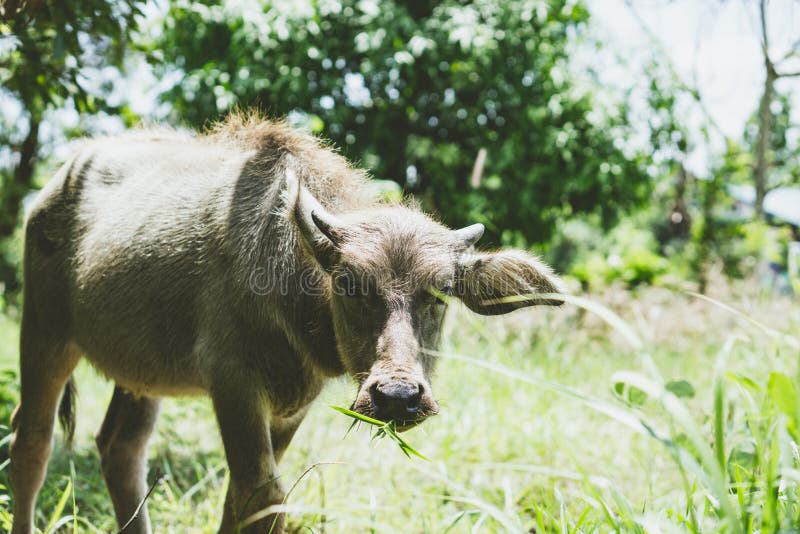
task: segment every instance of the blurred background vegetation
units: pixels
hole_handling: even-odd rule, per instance
[[[681,78],[657,37],[652,37],[649,61],[639,68],[620,56],[612,66],[595,63],[591,56],[605,45],[592,31],[592,13],[585,2],[570,0],[449,1],[423,3],[410,1],[226,2],[200,0],[163,3],[93,0],[67,4],[31,0],[6,2],[0,34],[0,226],[0,294],[6,304],[16,304],[19,291],[19,231],[25,197],[44,183],[67,153],[70,139],[155,121],[200,130],[235,108],[257,109],[270,116],[283,117],[333,142],[347,157],[368,169],[389,194],[411,194],[453,227],[479,221],[488,227],[488,244],[534,247],[585,288],[596,288],[617,280],[632,286],[643,283],[695,283],[703,290],[710,272],[742,277],[767,264],[780,276],[787,267],[786,253],[792,227],[764,212],[764,198],[773,188],[800,185],[798,125],[791,108],[796,89],[798,42],[770,45],[769,3],[752,1],[753,32],[741,37],[763,45],[764,83],[760,101],[752,101],[752,117],[737,136],[721,132],[698,87]],[[629,69],[621,84],[607,88],[604,70]],[[729,192],[732,184],[742,185],[753,198],[744,204]],[[633,15],[653,4],[626,2]],[[686,164],[700,152],[700,168]]]
[[[357,0],[268,1],[5,0],[0,9],[0,421],[7,421],[16,395],[16,323],[21,305],[21,229],[25,203],[48,180],[81,138],[153,123],[201,130],[233,109],[255,109],[329,139],[345,156],[371,172],[376,187],[392,198],[411,195],[450,226],[485,223],[484,246],[518,246],[539,252],[577,288],[596,294],[645,335],[642,360],[652,355],[674,384],[690,377],[698,393],[692,411],[702,429],[662,439],[683,469],[711,469],[697,480],[737,477],[742,531],[779,529],[800,521],[800,490],[777,499],[782,466],[797,478],[796,431],[800,419],[795,338],[789,343],[769,329],[752,344],[733,350],[734,323],[669,290],[709,291],[713,287],[744,280],[767,308],[753,311],[762,323],[795,331],[799,322],[791,255],[800,222],[800,8],[795,0],[448,0],[436,2]],[[510,486],[539,503],[511,513],[563,532],[586,519],[622,532],[628,527],[622,490],[637,497],[649,482],[669,525],[712,526],[726,491],[706,500],[692,484],[684,507],[669,499],[681,481],[649,447],[586,415],[586,408],[485,381],[466,387],[462,373],[443,380],[452,402],[430,439],[455,471],[466,469],[464,458],[504,455],[516,461],[532,455],[559,468],[569,465],[569,481],[623,461],[621,489],[607,506],[617,514],[586,513],[529,481],[513,479]],[[516,366],[607,395],[607,375],[630,364],[611,331],[572,310],[556,319],[469,323],[469,332],[451,333],[455,350],[480,350],[490,360],[514,353]],[[156,441],[162,465],[185,495],[176,501],[167,490],[154,494],[162,521],[183,532],[182,516],[206,527],[214,522],[224,481],[219,444],[204,445],[207,456],[185,465],[201,437],[172,428],[188,414],[212,428],[209,408],[179,403],[164,414],[170,425]],[[735,8],[743,18],[736,40],[746,44],[726,51],[729,63],[756,66],[727,90],[755,96],[736,100],[738,109],[722,109],[703,83],[702,68],[686,71],[659,30],[686,35],[680,15],[654,21],[648,11],[677,5],[705,12],[706,23]],[[76,480],[62,455],[55,470],[78,486],[80,506],[101,518],[97,528],[111,529],[113,521],[99,479]],[[692,463],[710,419],[728,421],[715,440],[733,440],[721,472]],[[622,12],[645,38],[645,47],[614,49],[602,26]],[[469,502],[503,507],[507,481],[477,475],[460,481],[479,495]],[[467,408],[472,387],[483,390],[498,430],[489,434]],[[513,413],[503,420],[507,397],[514,394],[520,405],[540,407],[540,419],[521,428]],[[326,414],[313,411],[299,442],[325,444]],[[611,397],[637,411],[646,394],[618,381]],[[712,43],[718,35],[710,23],[683,41]],[[742,361],[709,376],[709,363],[719,354]],[[572,493],[595,505],[604,490],[590,484]],[[583,442],[593,446],[584,463],[561,457]],[[104,386],[94,386],[90,414],[99,422]],[[555,433],[545,423],[547,415],[576,423]],[[406,476],[407,465],[371,458],[380,467]],[[620,461],[614,439],[631,440],[631,455]],[[457,474],[442,487],[423,479],[430,493],[450,493]],[[44,502],[59,502],[60,489],[48,486]],[[75,461],[97,464],[92,454],[82,449]],[[700,46],[683,43],[682,55],[689,58]],[[307,463],[298,454],[287,461],[301,470]],[[655,484],[636,477],[656,469]],[[343,470],[342,486],[359,480]],[[713,409],[700,406],[714,390]],[[717,298],[741,296],[726,288]],[[183,464],[171,455],[186,448]],[[341,403],[342,387],[328,398]],[[465,512],[450,509],[457,524]],[[0,506],[0,528],[9,518]],[[522,432],[529,449],[514,440]],[[742,477],[753,483],[743,494]],[[585,440],[593,431],[605,440]],[[687,435],[700,441],[686,447]]]

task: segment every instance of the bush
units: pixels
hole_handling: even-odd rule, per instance
[[[588,220],[577,221],[573,220],[563,225],[558,237],[549,251],[548,258],[562,271],[577,279],[584,289],[597,289],[619,280],[629,287],[635,287],[642,284],[653,284],[658,282],[659,278],[671,269],[670,261],[658,254],[658,245],[651,232],[647,214],[643,214],[625,220],[604,237],[599,227]]]

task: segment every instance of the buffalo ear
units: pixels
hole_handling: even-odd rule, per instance
[[[504,314],[520,308],[536,305],[560,306],[564,301],[539,297],[536,295],[560,293],[564,292],[563,282],[555,275],[549,267],[533,256],[520,250],[510,250],[497,252],[465,254],[459,262],[459,273],[456,291],[457,296],[474,312],[484,315],[495,315]]]
[[[287,167],[286,174],[288,196],[295,195],[293,216],[300,232],[303,243],[324,270],[329,271],[338,258],[338,248],[345,232],[345,225],[334,215],[328,212],[314,196],[300,183],[291,167]]]

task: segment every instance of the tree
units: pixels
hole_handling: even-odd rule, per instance
[[[490,238],[509,243],[547,241],[557,218],[575,213],[600,213],[608,224],[625,208],[646,197],[649,182],[637,163],[624,155],[615,140],[624,138],[629,131],[624,113],[591,113],[595,106],[591,94],[577,92],[568,70],[571,36],[582,34],[589,16],[582,2],[527,0],[486,0],[427,3],[396,0],[379,3],[353,0],[265,5],[249,11],[213,0],[172,4],[158,38],[147,45],[155,62],[164,61],[164,70],[181,69],[185,77],[162,97],[173,105],[174,116],[196,127],[221,116],[233,106],[257,107],[277,116],[303,117],[313,130],[333,140],[347,156],[371,169],[377,177],[394,181],[415,194],[453,226],[482,221]],[[483,149],[486,155],[485,176],[469,179],[476,159]]]
[[[0,97],[8,105],[17,105],[22,111],[22,121],[13,125],[0,120],[0,160],[8,164],[0,170],[0,240],[10,237],[17,226],[23,198],[32,187],[40,146],[40,131],[47,111],[69,104],[80,112],[117,111],[103,100],[104,88],[92,88],[86,73],[87,69],[111,65],[121,66],[130,33],[135,28],[143,0],[85,0],[74,2],[7,0],[0,8],[0,35],[3,45],[0,49]],[[0,282],[11,290],[16,284],[13,266],[0,260]]]
[[[774,113],[771,109],[775,96],[775,83],[781,78],[795,77],[800,76],[800,71],[794,72],[780,70],[784,61],[797,56],[800,51],[800,39],[795,42],[780,60],[773,60],[770,49],[770,37],[767,20],[767,0],[759,0],[759,12],[761,48],[765,71],[764,86],[758,109],[758,127],[757,140],[755,149],[754,184],[756,193],[755,208],[757,216],[763,218],[764,214],[763,205],[765,196],[769,189],[768,174],[771,163],[770,159],[773,148],[772,142]]]
[[[791,128],[796,127],[792,123],[791,99],[789,94],[778,91],[773,91],[772,101],[768,108],[769,116],[765,122],[760,107],[755,111],[746,124],[743,136],[743,149],[747,150],[750,157],[749,175],[747,181],[752,181],[753,170],[758,168],[758,159],[763,138],[762,129],[766,123],[771,127],[766,145],[770,148],[764,155],[767,172],[764,177],[764,194],[777,187],[800,183],[800,143],[792,139]]]
[[[676,239],[685,240],[689,238],[691,227],[691,216],[689,212],[690,198],[691,173],[686,166],[688,156],[694,148],[689,130],[680,117],[679,99],[688,92],[670,65],[665,66],[654,60],[645,69],[649,84],[647,95],[648,130],[653,154],[651,164],[658,167],[657,176],[663,176],[672,182],[666,200],[667,213],[664,228],[657,236],[662,245]]]

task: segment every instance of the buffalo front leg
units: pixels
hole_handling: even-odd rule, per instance
[[[283,532],[283,515],[272,514],[256,519],[253,515],[265,511],[269,506],[282,504],[284,494],[278,480],[276,463],[274,459],[268,422],[267,403],[255,387],[247,387],[247,381],[216,386],[212,388],[211,394],[221,433],[230,473],[230,479],[221,526],[219,532],[225,534],[236,532],[248,533]]]
[[[126,525],[125,534],[149,534],[151,530],[146,505],[142,504],[147,490],[146,478],[147,468],[147,444],[156,423],[160,403],[160,399],[136,396],[119,387],[115,387],[113,395],[103,423],[96,437],[96,441],[101,457],[101,465],[104,477],[115,511],[118,524],[120,528]]]
[[[307,412],[307,408],[303,408],[295,414],[287,418],[273,419],[270,424],[270,430],[273,455],[277,464],[279,462],[304,418]]]

